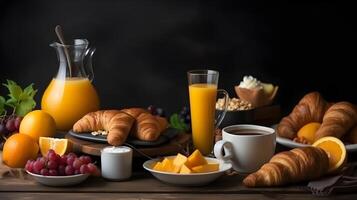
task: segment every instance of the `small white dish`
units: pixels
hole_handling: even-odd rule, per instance
[[[277,134],[276,141],[276,142],[284,146],[291,148],[296,148],[300,147],[311,146],[311,145],[299,143],[287,138],[279,137]],[[345,144],[345,149],[346,147],[347,152],[357,152],[357,144]],[[273,125],[272,128],[276,129],[277,125]]]
[[[230,163],[226,163],[221,160],[214,158],[205,157],[205,158],[208,162],[209,163],[219,163],[219,170],[215,172],[203,173],[184,174],[180,174],[165,172],[157,171],[152,169],[155,162],[160,161],[157,159],[149,160],[144,163],[143,167],[150,172],[155,177],[161,181],[167,183],[175,185],[184,186],[199,186],[206,185],[211,182],[215,180],[224,174],[224,173],[232,168],[232,166]],[[176,156],[169,156],[166,158],[171,158]]]
[[[82,182],[88,178],[89,176],[89,174],[81,174],[66,176],[45,176],[37,174],[32,173],[28,171],[25,171],[30,175],[38,182],[44,185],[51,186],[69,186],[78,184]]]

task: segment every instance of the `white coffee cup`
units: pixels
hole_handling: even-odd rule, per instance
[[[234,126],[229,126],[222,129],[222,140],[217,142],[214,147],[214,153],[217,158],[223,160],[223,161],[232,163],[234,170],[241,173],[249,173],[253,172],[257,170],[265,163],[269,161],[274,154],[275,150],[276,140],[276,134],[274,129],[267,127],[255,125],[232,125]]]
[[[105,147],[105,148],[101,150],[101,165],[102,177],[107,179],[114,180],[119,180],[117,181],[124,180],[130,178],[130,177],[132,173],[132,162],[133,152],[131,148],[129,147],[123,146],[119,146],[117,147]]]

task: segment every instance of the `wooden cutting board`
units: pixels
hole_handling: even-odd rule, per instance
[[[190,134],[185,134],[181,133],[167,143],[159,146],[151,147],[137,147],[139,151],[151,157],[170,155],[173,155],[179,153],[183,153],[189,143],[191,136]],[[108,144],[98,143],[90,141],[87,141],[76,138],[69,134],[66,134],[65,137],[67,139],[71,142],[72,146],[74,152],[80,152],[95,156],[101,156],[101,151],[104,147],[111,146]],[[134,149],[133,154],[134,152],[134,157],[141,157],[143,156]]]

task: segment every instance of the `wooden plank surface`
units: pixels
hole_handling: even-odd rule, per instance
[[[13,199],[21,200],[23,199],[30,200],[47,199],[56,200],[71,199],[86,200],[99,199],[112,200],[120,198],[126,200],[134,200],[138,199],[142,200],[161,199],[172,199],[189,200],[196,199],[215,200],[219,199],[230,200],[237,200],[235,199],[244,200],[269,200],[273,199],[286,200],[305,200],[314,199],[333,200],[338,199],[345,200],[349,200],[356,199],[356,196],[351,194],[335,196],[326,197],[324,198],[314,197],[310,195],[302,194],[296,194],[292,195],[288,194],[272,194],[268,193],[258,194],[218,194],[214,195],[198,194],[181,194],[177,193],[163,194],[157,194],[135,193],[89,193],[63,193],[57,194],[42,192],[40,193],[0,193],[0,197],[2,200]]]
[[[22,180],[18,178],[14,178],[6,177],[2,180],[0,180],[0,192],[44,192],[42,191],[51,192],[94,192],[127,193],[138,193],[136,192],[146,193],[211,193],[255,193],[265,192],[274,193],[309,193],[304,186],[291,186],[280,188],[276,187],[268,188],[246,188],[241,184],[243,176],[239,175],[227,176],[223,176],[216,181],[206,186],[198,187],[179,187],[161,182],[154,178],[151,174],[142,171],[140,172],[135,172],[130,180],[119,182],[111,182],[101,178],[95,177],[91,177],[86,181],[78,186],[64,187],[48,187],[37,183],[28,176],[26,180]]]

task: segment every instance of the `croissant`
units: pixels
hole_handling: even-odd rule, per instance
[[[347,133],[350,129],[354,127],[357,121],[357,112],[353,104],[352,104],[348,102],[338,102],[330,107],[326,112],[323,118],[323,120],[320,128],[316,131],[315,136],[316,140],[317,139],[327,136],[333,136],[339,138],[340,138]]]
[[[135,121],[135,118],[128,114],[124,112],[117,110],[103,110],[89,113],[76,122],[73,127],[73,131],[78,132],[85,132],[97,130],[103,130],[108,131],[107,139],[109,144],[116,146],[121,145],[125,142],[130,132],[131,128]]]
[[[313,122],[322,122],[323,117],[329,105],[318,92],[312,92],[305,95],[295,107],[292,112],[281,120],[277,128],[277,134],[282,137],[292,139],[296,137],[298,130],[308,123]]]
[[[137,118],[140,114],[145,113],[149,113],[149,111],[145,109],[141,108],[129,108],[127,109],[122,109],[121,111],[126,113],[130,115],[135,118]]]
[[[302,147],[279,153],[272,157],[270,161],[262,166],[258,171],[249,175],[243,180],[243,184],[248,187],[259,187],[280,186],[286,184],[315,179],[327,173],[329,165],[329,161],[328,156],[325,151],[319,148],[313,147]]]
[[[163,130],[167,128],[168,124],[166,119],[156,116],[154,116],[149,113],[144,112],[139,115],[136,119],[136,123],[135,123],[132,131],[131,132],[132,135],[141,140],[150,141],[152,141],[157,140]]]

